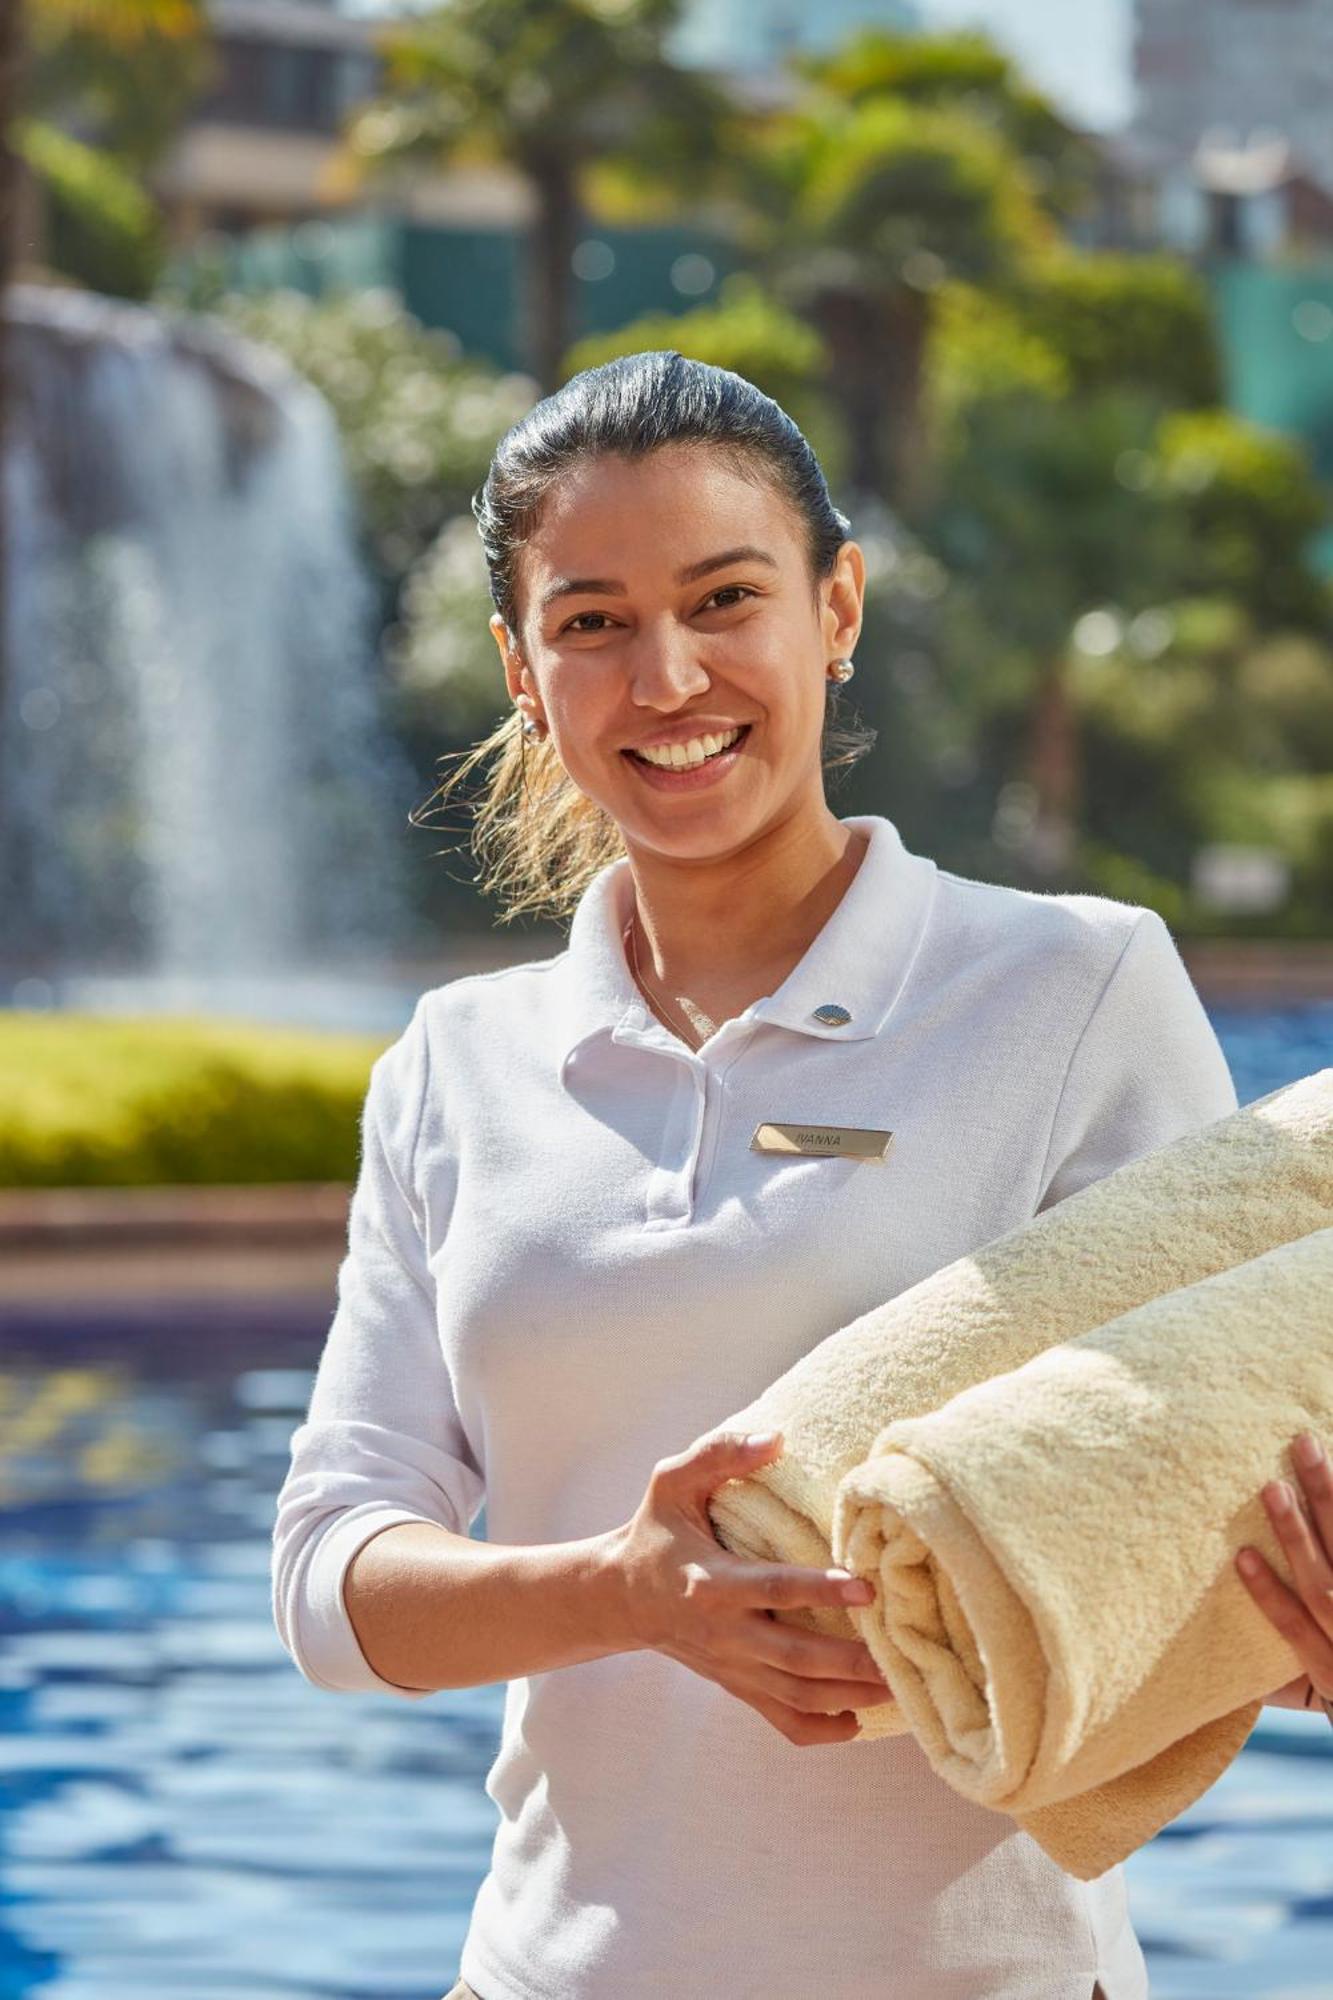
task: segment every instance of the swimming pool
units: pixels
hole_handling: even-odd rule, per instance
[[[499,1736],[502,1686],[441,1692],[422,1703],[324,1694],[302,1681],[278,1643],[268,1605],[269,1537],[293,1428],[301,1421],[327,1315],[236,1306],[226,1312],[170,1309],[39,1328],[12,1321],[1,1371],[0,1736],[5,1809],[0,1824],[0,2000],[147,2000],[437,2000],[453,1980],[475,1890],[486,1869],[496,1812],[482,1785]],[[1333,1732],[1321,1718],[1265,1709],[1243,1753],[1205,1795],[1125,1864],[1132,1912],[1149,1961],[1154,2000],[1331,2000],[1333,1976]],[[1244,1103],[1333,1060],[1333,1004],[1278,1010],[1210,1009]]]

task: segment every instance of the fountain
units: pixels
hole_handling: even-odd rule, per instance
[[[5,464],[7,685],[0,720],[0,1004],[219,1008],[310,1017],[310,995],[332,976],[383,967],[384,954],[425,944],[406,891],[408,815],[420,792],[417,777],[380,722],[375,666],[376,590],[361,553],[334,417],[323,397],[279,356],[200,316],[132,304],[61,286],[15,284],[7,298],[11,382]]]

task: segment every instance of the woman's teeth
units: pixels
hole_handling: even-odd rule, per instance
[[[678,744],[644,747],[631,753],[646,761],[664,768],[675,768],[698,764],[728,748],[738,740],[744,731],[739,727],[718,735],[706,735]]]

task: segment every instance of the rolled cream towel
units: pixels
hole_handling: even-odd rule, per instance
[[[832,1514],[840,1480],[866,1458],[888,1423],[934,1410],[973,1384],[1012,1369],[1059,1341],[1071,1339],[1158,1295],[1201,1279],[1333,1222],[1333,1070],[1324,1068],[1121,1167],[1016,1229],[943,1268],[821,1341],[718,1430],[781,1430],[784,1448],[772,1463],[716,1489],[709,1501],[710,1519],[721,1545],[748,1559],[824,1567],[833,1562]],[[848,1612],[830,1607],[783,1611],[783,1622],[841,1637],[857,1635]],[[895,1699],[860,1709],[861,1741],[908,1730]],[[1220,1757],[1234,1754],[1233,1731],[1218,1723]]]
[[[1237,1752],[1264,1696],[1302,1671],[1299,1657],[1253,1599],[1233,1566],[1238,1548],[1253,1543],[1293,1589],[1292,1571],[1259,1495],[1264,1482],[1284,1476],[1300,1489],[1288,1447],[1301,1429],[1333,1439],[1333,1227],[1327,1227],[1151,1301],[961,1393],[930,1414],[892,1422],[837,1490],[832,1535],[834,1558],[876,1582],[876,1602],[854,1618],[934,1770],[969,1800],[1012,1814],[1072,1873],[1089,1880],[1131,1853],[1214,1781],[1220,1737],[1197,1740],[1207,1724],[1232,1724]]]

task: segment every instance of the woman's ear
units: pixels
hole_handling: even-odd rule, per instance
[[[846,540],[839,548],[833,571],[823,584],[822,626],[826,649],[830,657],[851,656],[859,639],[862,621],[866,573],[863,551],[855,540]]]
[[[500,612],[495,612],[488,622],[502,659],[508,692],[512,700],[525,691],[523,680],[523,665],[516,641]]]
[[[510,697],[523,716],[541,723],[542,719],[532,674],[523,662],[517,641],[501,614],[497,612],[488,621],[502,657],[507,688]]]

